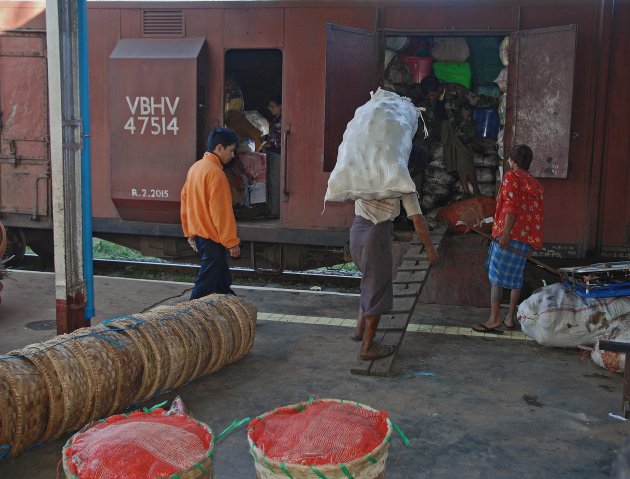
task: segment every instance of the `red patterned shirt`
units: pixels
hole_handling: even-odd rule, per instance
[[[521,169],[506,172],[498,197],[492,233],[492,237],[501,237],[504,231],[506,215],[511,214],[516,217],[510,233],[510,238],[529,244],[535,248],[542,248],[542,224],[544,211],[543,200],[543,188],[540,184],[528,171]]]

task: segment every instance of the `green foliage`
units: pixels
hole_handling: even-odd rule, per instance
[[[325,267],[309,270],[309,272],[313,273],[326,274],[328,273],[335,274],[335,273],[343,275],[353,275],[358,273],[358,269],[353,261],[348,263],[343,263],[335,265],[329,267]]]
[[[150,257],[146,257],[134,250],[97,238],[93,238],[93,254],[95,259],[133,260],[135,261],[162,262],[161,259]]]

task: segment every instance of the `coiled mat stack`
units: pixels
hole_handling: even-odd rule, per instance
[[[182,303],[166,309],[108,320],[95,327],[83,328],[67,335],[58,336],[46,342],[34,344],[0,357],[0,457],[16,456],[31,446],[79,428],[90,422],[133,407],[166,391],[177,388],[197,378],[214,372],[238,360],[251,350],[254,340],[257,309],[249,303],[232,295],[212,295],[196,300]]]

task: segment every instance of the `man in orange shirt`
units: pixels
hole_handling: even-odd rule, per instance
[[[233,158],[238,139],[235,133],[227,128],[215,128],[208,137],[207,151],[201,159],[191,166],[181,193],[181,219],[183,232],[191,246],[198,254],[201,260],[200,270],[191,295],[191,299],[199,298],[213,293],[234,294],[231,288],[232,281],[227,262],[227,250],[232,258],[240,257],[240,240],[237,235],[236,221],[234,216],[230,186],[224,168]]]

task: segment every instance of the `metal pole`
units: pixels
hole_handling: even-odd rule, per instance
[[[85,286],[83,277],[82,250],[81,166],[78,153],[81,147],[81,123],[79,119],[78,23],[76,0],[47,0],[46,19],[48,54],[49,100],[50,122],[50,150],[52,177],[53,228],[55,260],[55,283],[57,334],[67,333],[84,326]]]
[[[80,97],[81,116],[83,123],[83,142],[81,156],[82,213],[83,239],[83,273],[85,278],[87,302],[85,313],[85,319],[89,321],[95,315],[94,296],[93,269],[92,213],[91,176],[91,141],[89,93],[88,33],[86,0],[78,0],[78,27],[79,49]]]

